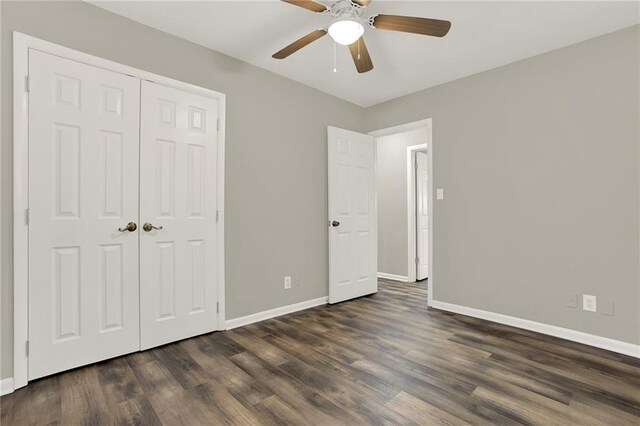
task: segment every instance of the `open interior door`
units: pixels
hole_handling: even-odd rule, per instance
[[[428,209],[428,204],[429,200],[428,193],[428,154],[423,152],[416,152],[416,213],[417,235],[417,263],[416,261],[417,269],[416,273],[417,280],[423,280],[428,278],[428,234],[429,230]]]
[[[328,181],[329,281],[329,303],[335,303],[377,292],[377,243],[375,165],[375,148],[374,137],[333,127],[328,127]]]

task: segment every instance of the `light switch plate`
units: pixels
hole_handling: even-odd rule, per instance
[[[597,311],[596,300],[596,296],[590,295],[585,295],[587,294],[583,295],[583,310],[592,312],[596,312]]]
[[[437,200],[443,200],[444,198],[444,189],[442,188],[438,188],[437,191]]]

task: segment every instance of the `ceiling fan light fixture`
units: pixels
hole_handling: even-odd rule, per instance
[[[272,55],[273,59],[283,59],[298,51],[313,42],[329,34],[334,41],[334,73],[335,71],[336,44],[348,46],[357,71],[362,74],[373,70],[373,64],[364,39],[365,25],[375,30],[384,30],[417,34],[428,36],[443,37],[448,33],[451,27],[451,22],[437,19],[383,14],[376,14],[367,18],[363,13],[372,0],[326,0],[321,3],[315,0],[281,0],[285,2],[323,15],[334,17],[334,21],[328,27],[321,27],[302,37]]]
[[[328,32],[335,42],[342,45],[349,45],[354,43],[364,34],[364,28],[360,22],[352,19],[340,19],[333,22],[328,28]]]

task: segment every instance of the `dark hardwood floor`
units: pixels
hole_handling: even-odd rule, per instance
[[[164,424],[169,425],[214,424],[483,424],[605,425],[640,424],[640,361],[632,358],[557,339],[467,317],[427,309],[425,284],[404,284],[381,280],[379,294],[335,305],[319,307],[226,332],[218,332],[115,359],[36,381],[1,400],[1,425],[46,424]]]

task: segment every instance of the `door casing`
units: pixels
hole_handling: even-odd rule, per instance
[[[14,296],[13,329],[13,388],[17,389],[26,386],[28,382],[28,259],[29,255],[28,236],[28,177],[29,173],[28,150],[28,140],[29,98],[28,94],[29,50],[33,49],[136,78],[150,81],[217,100],[219,109],[218,135],[217,194],[218,217],[217,228],[217,297],[219,302],[218,323],[218,330],[225,330],[225,282],[224,259],[224,210],[225,107],[226,101],[225,94],[134,68],[78,51],[14,31],[13,36],[13,227],[13,259],[14,275],[13,292]]]

